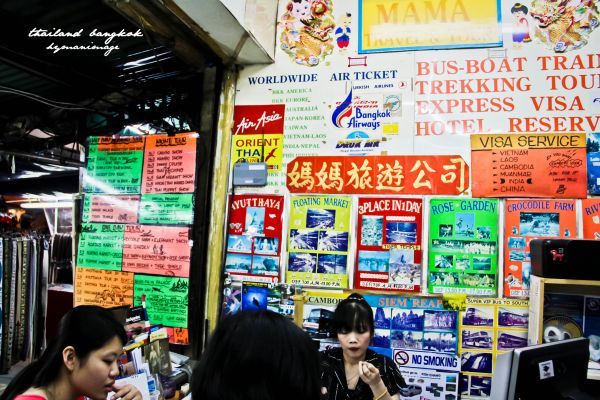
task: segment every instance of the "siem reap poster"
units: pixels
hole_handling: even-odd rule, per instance
[[[497,295],[498,230],[498,199],[444,199],[436,198],[430,200],[430,210],[429,251],[428,255],[429,277],[428,288],[430,293],[462,293],[472,295]]]
[[[279,282],[282,232],[282,216],[284,201],[284,196],[244,194],[237,194],[229,198],[230,205],[227,232],[227,244],[225,266],[225,271],[229,273],[232,278],[238,280],[257,280],[267,282]]]
[[[288,262],[286,278],[286,283],[309,286],[339,288],[348,288],[347,264],[348,260],[351,200],[348,196],[323,196],[291,196],[290,207],[288,249]]]
[[[392,291],[419,292],[421,287],[422,265],[422,198],[368,197],[359,197],[358,202],[356,259],[355,265],[354,289],[370,289]]]
[[[529,297],[529,286],[531,270],[531,263],[529,243],[532,239],[541,238],[573,238],[577,236],[576,206],[576,200],[528,199],[511,199],[505,201],[504,264],[504,297]]]

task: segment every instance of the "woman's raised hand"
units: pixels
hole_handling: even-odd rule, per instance
[[[376,385],[381,379],[379,371],[375,366],[368,362],[364,361],[360,361],[358,367],[359,372],[359,376],[364,382],[370,386]]]

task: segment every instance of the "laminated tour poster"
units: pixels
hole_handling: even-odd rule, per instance
[[[504,264],[504,297],[529,297],[529,287],[531,268],[531,262],[529,244],[530,240],[537,238],[577,238],[576,200],[528,199],[510,199],[505,201]]]
[[[428,285],[429,293],[447,293],[451,292],[475,295],[496,295],[497,291],[498,231],[498,201],[494,199],[445,199],[435,198],[430,200],[429,266],[429,280]]]
[[[356,268],[354,278],[354,287],[358,289],[369,289],[414,292],[419,292],[421,287],[422,265],[422,199],[417,198],[371,197],[360,197],[358,201]]]
[[[188,324],[188,296],[189,282],[188,278],[171,277],[136,274],[134,276],[134,306],[142,305],[142,296],[145,295],[146,299],[145,303],[150,321],[154,324],[159,324],[171,327],[176,327],[187,328]]]
[[[83,180],[83,192],[88,193],[127,194],[140,194],[140,189],[144,151],[144,137],[89,137],[88,142],[88,158]]]
[[[515,349],[527,346],[527,341],[529,313],[527,300],[495,298],[484,298],[468,297],[465,310],[460,312],[459,347],[459,353],[461,357],[461,366],[460,395],[462,399],[476,399],[489,398],[491,391],[492,379],[497,355]]]
[[[266,282],[279,282],[279,271],[282,240],[282,215],[284,203],[284,196],[251,194],[237,194],[229,198],[229,212],[227,232],[227,245],[225,265],[225,271],[229,273],[232,278],[238,280],[258,280]]]
[[[81,226],[81,233],[79,237],[79,242],[77,258],[77,267],[84,267],[121,271],[122,267],[123,239],[124,235],[125,225],[117,224],[83,223]]]
[[[333,196],[329,195],[317,196],[307,196],[292,196],[290,204],[290,216],[288,246],[288,267],[286,277],[286,283],[309,286],[317,286],[335,288],[348,288],[347,264],[348,258],[351,203],[351,198],[346,196]]]

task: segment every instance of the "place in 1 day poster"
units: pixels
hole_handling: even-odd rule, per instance
[[[528,312],[528,301],[515,299],[483,298],[468,297],[465,310],[460,312],[459,319],[460,324],[459,335],[459,353],[461,357],[461,365],[460,396],[465,399],[482,399],[490,397],[495,361],[498,354],[527,346]]]
[[[286,278],[287,283],[309,286],[318,286],[336,288],[348,288],[347,262],[348,258],[350,221],[351,198],[343,196],[292,196],[290,204],[290,217],[288,245],[288,262]]]
[[[497,291],[498,231],[498,201],[494,199],[441,199],[435,198],[430,201],[429,264],[429,280],[428,285],[429,293],[462,293],[474,295],[495,295]]]
[[[583,234],[583,239],[589,239],[600,240],[600,198],[591,198],[587,199],[582,199],[582,212]]]
[[[365,299],[373,309],[375,330],[372,342],[372,349],[393,359],[401,370],[408,386],[403,393],[403,398],[411,398],[419,393],[419,399],[450,398],[451,395],[457,398],[460,363],[457,355],[458,321],[458,311],[445,309],[442,298],[365,295]],[[422,380],[427,375],[430,379]]]
[[[283,196],[250,194],[239,194],[229,198],[229,214],[227,232],[227,245],[225,265],[225,269],[233,278],[240,277],[246,279],[251,276],[269,278],[266,280],[275,282],[279,280],[279,271],[281,251],[282,229],[282,216],[284,201]]]
[[[504,297],[528,297],[531,268],[531,263],[529,243],[532,239],[541,238],[573,238],[577,236],[576,206],[575,200],[528,199],[516,200],[510,199],[505,202],[504,262]]]
[[[419,292],[421,287],[422,265],[422,199],[378,197],[360,197],[358,201],[357,246],[354,281],[354,287],[358,289],[369,289]]]

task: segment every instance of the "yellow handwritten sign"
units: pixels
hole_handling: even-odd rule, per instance
[[[411,0],[360,0],[359,53],[455,48],[482,47],[493,47],[502,45],[500,18],[500,2],[496,0],[433,0],[427,1]]]
[[[110,307],[126,305],[132,306],[133,302],[133,273],[87,268],[76,268],[75,281],[75,297],[74,301],[75,305],[98,305],[104,307]]]

